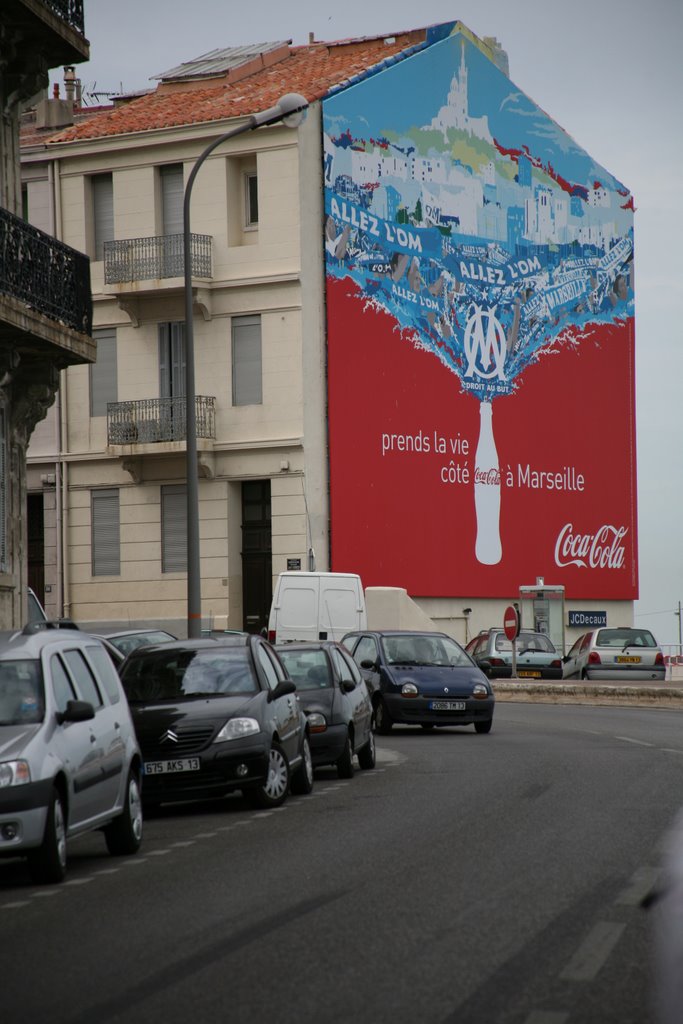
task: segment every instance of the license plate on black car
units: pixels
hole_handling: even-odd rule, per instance
[[[466,702],[461,701],[435,700],[430,702],[430,709],[436,711],[464,711],[466,708]]]
[[[200,758],[195,757],[181,759],[146,762],[144,766],[144,774],[149,775],[154,775],[170,773],[174,773],[200,770],[201,764]]]

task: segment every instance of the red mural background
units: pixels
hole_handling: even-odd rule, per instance
[[[493,425],[502,482],[500,524],[502,557],[498,565],[482,565],[475,557],[474,457],[479,431],[479,401],[463,392],[456,374],[398,330],[392,317],[365,302],[352,281],[327,279],[331,542],[331,569],[359,572],[365,586],[400,586],[415,596],[507,597],[543,575],[546,584],[564,585],[566,598],[635,599],[638,594],[633,320],[597,327],[579,342],[557,344],[526,370],[515,393],[493,401]],[[565,481],[565,489],[551,488],[542,472]]]

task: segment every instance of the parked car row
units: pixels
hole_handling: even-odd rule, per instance
[[[367,631],[346,635],[344,642],[326,641],[272,645],[260,636],[238,633],[197,640],[162,639],[161,643],[137,643],[121,663],[112,655],[117,637],[99,638],[60,623],[37,622],[14,634],[0,634],[0,856],[25,856],[35,881],[57,883],[65,877],[68,839],[100,829],[112,854],[134,854],[142,843],[143,812],[165,803],[222,796],[239,790],[254,807],[279,807],[290,793],[311,793],[315,767],[331,765],[343,779],[354,775],[356,759],[362,771],[374,768],[376,760],[374,729],[385,734],[396,724],[435,726],[473,724],[478,733],[491,729],[494,699],[490,684],[463,649],[446,634],[397,631]]]
[[[516,678],[600,680],[617,681],[621,679],[646,680],[664,680],[666,668],[663,653],[650,630],[632,627],[602,627],[586,632],[578,638],[564,657],[558,652],[548,636],[539,632],[521,630],[515,642]],[[466,650],[489,679],[512,678],[513,642],[505,634],[504,630],[495,628],[482,631],[466,645]]]

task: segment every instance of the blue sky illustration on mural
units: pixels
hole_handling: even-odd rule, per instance
[[[337,40],[357,36],[386,34],[458,19],[478,37],[495,36],[509,55],[511,81],[521,90],[506,102],[525,110],[528,96],[558,123],[578,145],[631,192],[635,202],[636,325],[640,598],[635,607],[636,623],[651,628],[662,643],[678,642],[681,623],[677,613],[683,600],[683,545],[680,540],[680,503],[683,496],[683,404],[679,396],[683,373],[683,342],[680,320],[680,240],[683,236],[683,136],[679,129],[683,74],[680,48],[683,41],[683,4],[678,0],[654,0],[645,7],[637,0],[576,0],[570,5],[544,0],[426,0],[420,3],[350,0],[331,6],[308,0],[285,6],[277,0],[257,0],[238,9],[222,0],[194,0],[190,19],[186,0],[116,0],[85,0],[86,35],[90,39],[92,59],[77,68],[86,94],[131,91],[156,85],[151,79],[160,72],[219,47],[282,39],[304,44],[309,38]],[[59,81],[62,73],[55,69],[50,81]],[[444,68],[446,88],[452,71]],[[408,114],[410,97],[401,97]]]

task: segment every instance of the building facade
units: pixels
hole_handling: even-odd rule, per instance
[[[81,0],[53,0],[49,3],[6,0],[0,12],[2,51],[0,62],[0,220],[0,628],[12,628],[25,622],[28,554],[31,543],[26,500],[26,451],[32,433],[54,401],[62,368],[95,360],[95,345],[90,333],[92,313],[88,259],[81,253],[27,223],[25,197],[21,181],[19,120],[23,105],[48,85],[48,68],[87,60],[90,50],[84,34],[83,11]]]
[[[60,611],[84,623],[158,623],[182,635],[186,616],[185,365],[182,251],[182,198],[192,167],[204,148],[253,112],[272,106],[283,92],[302,92],[310,102],[308,119],[297,131],[275,124],[228,139],[205,160],[195,185],[190,209],[203,627],[260,630],[266,623],[273,576],[287,568],[359,571],[366,585],[404,586],[435,622],[461,640],[501,619],[504,607],[541,573],[577,608],[629,619],[637,589],[633,356],[632,202],[627,190],[572,143],[570,167],[544,161],[521,126],[533,114],[537,138],[562,131],[525,96],[519,118],[495,119],[502,100],[514,94],[502,52],[455,22],[397,36],[290,47],[287,43],[221,52],[164,73],[156,90],[52,137],[43,155],[60,237],[91,257],[97,364],[70,367],[62,376],[55,519],[62,542]],[[587,368],[599,387],[615,367],[625,383],[614,426],[623,442],[614,501],[598,487],[589,444],[592,428],[551,414]],[[47,446],[31,455],[36,493],[51,485]],[[501,442],[512,429],[521,440],[513,455]]]

